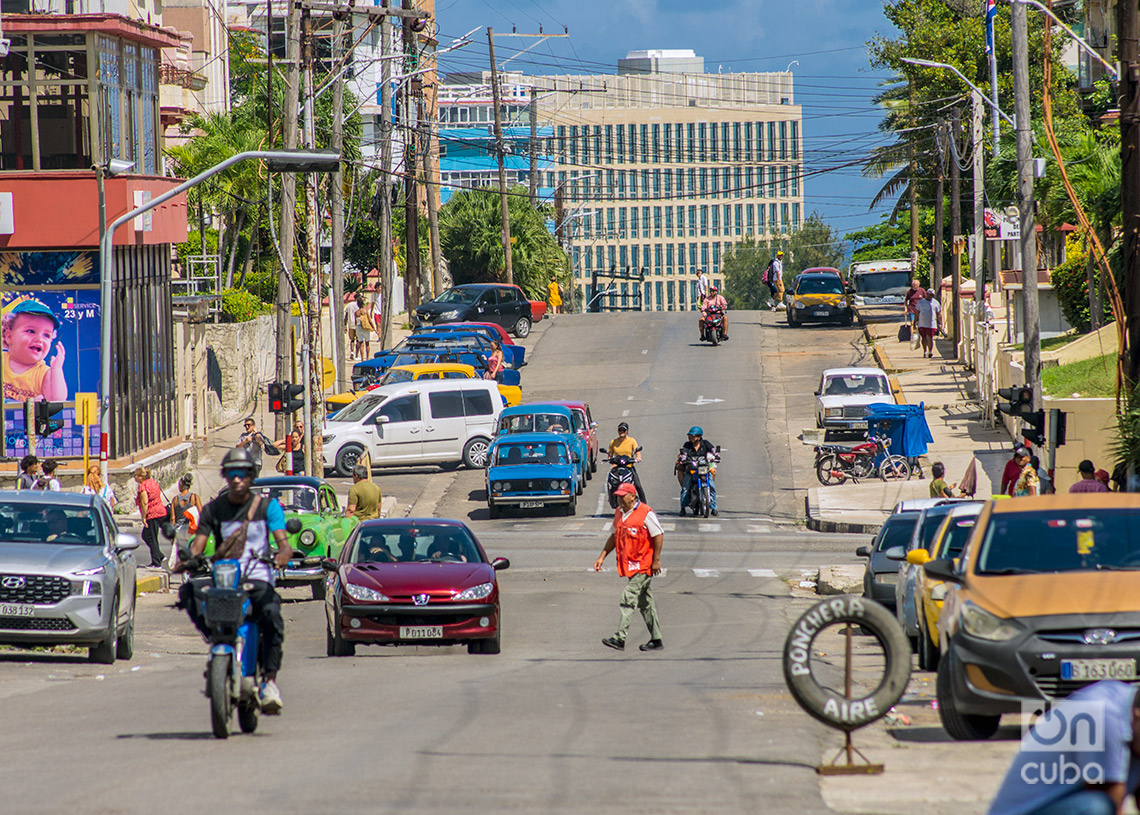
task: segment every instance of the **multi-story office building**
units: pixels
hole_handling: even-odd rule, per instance
[[[725,251],[748,234],[763,238],[790,233],[802,225],[803,209],[801,108],[793,103],[791,72],[714,74],[703,73],[703,60],[691,51],[635,51],[619,62],[619,75],[537,76],[531,78],[540,89],[539,120],[553,126],[555,165],[546,171],[543,186],[557,189],[562,231],[573,265],[576,289],[588,300],[594,295],[590,282],[597,274],[599,287],[610,285],[605,274],[645,274],[638,293],[645,310],[685,310],[695,306],[696,271],[703,269],[719,284]],[[624,280],[615,284],[625,296],[616,305],[636,306],[635,281]]]

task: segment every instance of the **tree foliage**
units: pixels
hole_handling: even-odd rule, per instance
[[[783,267],[786,286],[803,269],[815,267],[842,268],[845,257],[843,243],[836,232],[817,212],[813,212],[804,221],[801,227],[788,237],[761,240],[751,235],[731,246],[725,254],[721,268],[725,279],[726,299],[732,309],[757,309],[766,306],[771,300],[770,291],[761,279],[769,262],[778,250],[784,250]]]

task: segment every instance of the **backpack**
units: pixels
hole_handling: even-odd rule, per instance
[[[767,285],[770,285],[772,281],[772,276],[773,264],[771,260],[764,271],[762,275],[762,282]]]

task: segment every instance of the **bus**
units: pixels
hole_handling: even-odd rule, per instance
[[[851,263],[849,280],[854,290],[855,306],[897,305],[904,303],[913,274],[909,259],[890,259]]]

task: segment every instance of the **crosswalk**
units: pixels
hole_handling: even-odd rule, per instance
[[[735,519],[725,522],[660,520],[664,532],[684,535],[705,534],[765,535],[778,534],[810,534],[809,530],[798,524],[767,519]],[[613,520],[607,520],[599,524],[597,515],[580,520],[557,523],[557,533],[570,537],[580,537],[609,534],[613,529]],[[533,531],[549,526],[549,519],[536,517],[515,519],[499,523],[495,531],[520,532]]]

